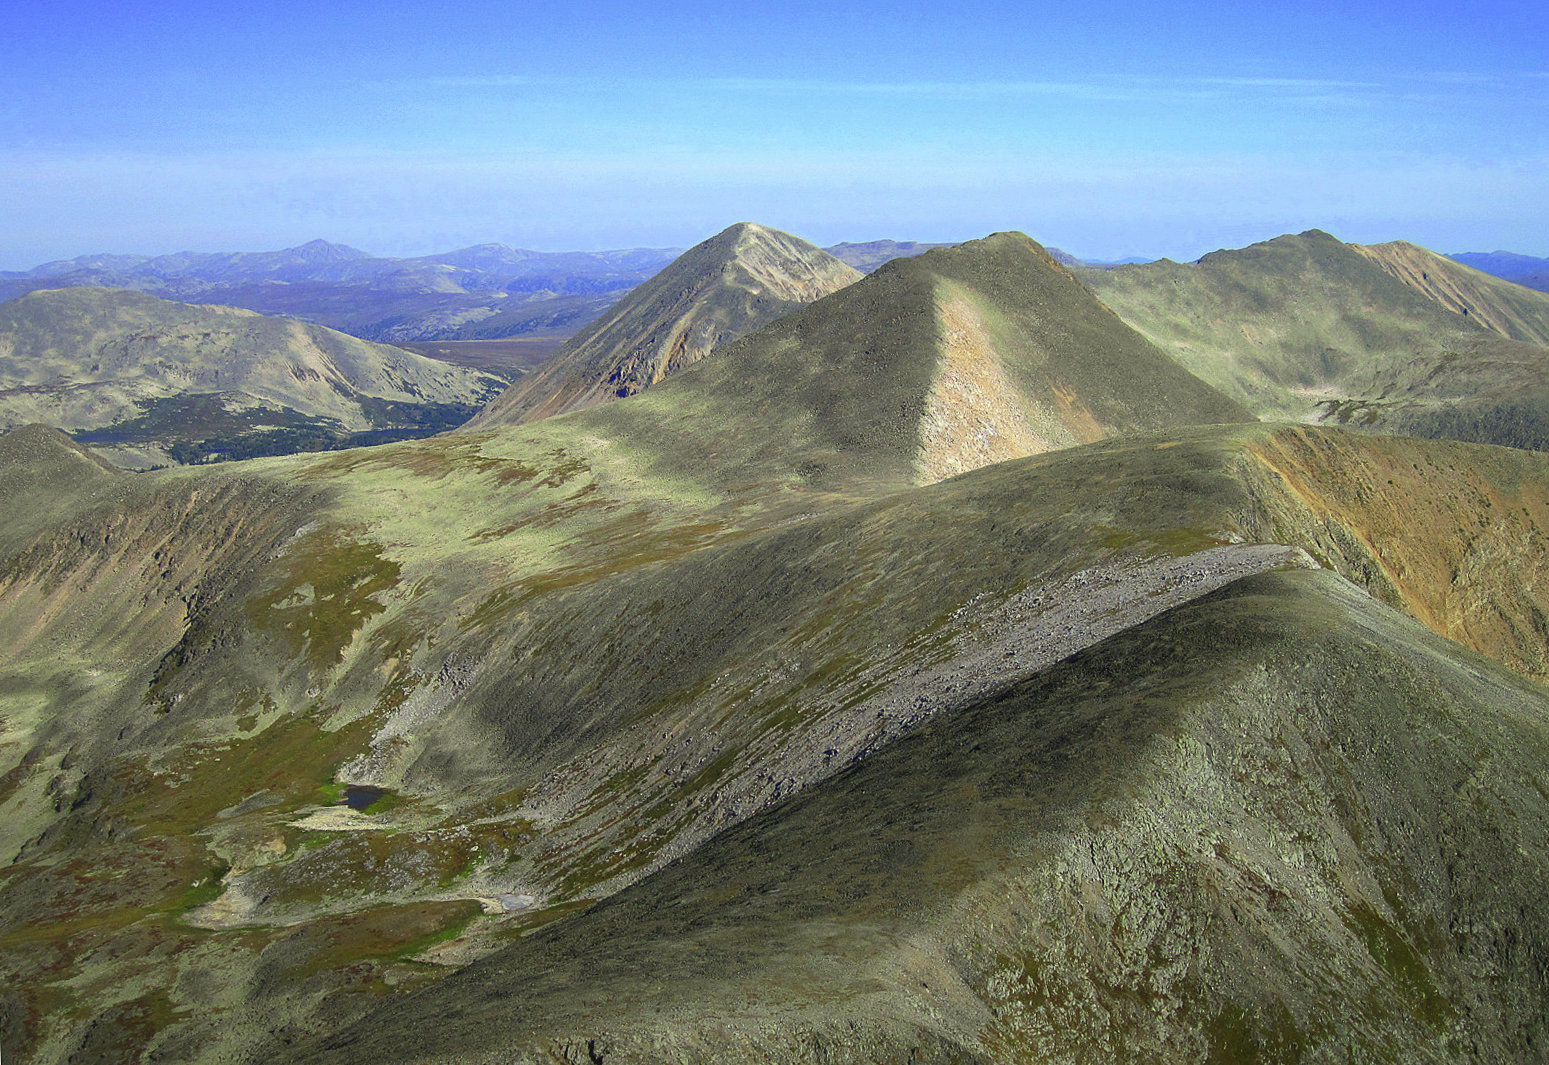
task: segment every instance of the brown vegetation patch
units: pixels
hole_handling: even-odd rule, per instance
[[[307,959],[291,970],[292,975],[303,977],[352,965],[364,961],[381,962],[405,959],[434,945],[457,936],[482,909],[478,903],[466,900],[415,903],[378,908],[342,917],[326,918],[300,926],[283,940],[291,948],[301,947]]]
[[[1314,550],[1344,574],[1438,632],[1537,680],[1549,679],[1549,458],[1534,453],[1401,438],[1364,438],[1313,429],[1286,429],[1249,444],[1248,451],[1275,486],[1259,493],[1267,509],[1265,526],[1254,533],[1262,539],[1293,543],[1311,536]]]

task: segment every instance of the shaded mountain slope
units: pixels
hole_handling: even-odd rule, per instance
[[[1094,646],[997,698],[944,715],[848,771],[748,822],[570,923],[517,942],[420,993],[378,1009],[295,1060],[312,1063],[597,1061],[756,1062],[1211,1060],[1538,1061],[1548,1040],[1544,876],[1549,873],[1549,801],[1536,783],[1549,750],[1549,698],[1497,667],[1465,654],[1326,573],[1251,577]]]
[[[263,439],[265,431],[309,429],[334,434],[364,430],[453,424],[502,385],[496,378],[296,321],[269,318],[241,309],[180,304],[125,290],[77,288],[35,292],[0,307],[0,424],[44,422],[99,442],[131,463],[147,455],[165,457],[174,444],[193,445],[207,437]]]
[[[1177,1056],[1210,1039],[1356,1039],[1379,1022],[1361,1017],[1326,1032],[1308,1019],[1340,993],[1396,1016],[1384,1046],[1413,1049],[1433,1022],[1510,1060],[1543,1019],[1531,902],[1488,903],[1413,874],[1454,858],[1514,886],[1488,844],[1511,820],[1542,824],[1519,766],[1538,763],[1533,691],[1326,582],[1305,596],[1258,588],[1240,611],[1177,630],[1162,614],[1256,572],[1305,569],[1311,557],[1489,654],[1544,673],[1549,457],[1503,449],[1269,426],[1186,428],[1004,462],[926,488],[847,499],[745,465],[656,477],[667,458],[598,434],[600,419],[646,418],[672,382],[630,403],[502,431],[109,480],[129,486],[73,504],[68,522],[3,517],[22,545],[0,562],[0,810],[0,967],[34,1060],[278,1058],[289,1041],[328,1034],[381,1001],[517,942],[527,994],[555,1019],[501,1029],[512,1053],[556,1040],[657,1038],[626,1004],[640,988],[629,967],[676,942],[727,962],[721,989],[666,983],[675,1030],[721,1056],[848,1039],[872,1053],[910,1035],[1012,1061],[1042,1001],[1070,1036],[1164,1038],[1153,1010],[1083,1027],[1063,1024],[1143,986],[1178,1007]],[[1084,851],[1116,892],[1131,871],[1134,895],[1078,894],[1089,914],[1125,912],[1112,955],[1075,952],[1084,924],[1027,930],[1025,916]],[[1407,714],[1451,706],[1488,740],[1487,805],[1443,800],[1467,738],[1449,716],[1396,752],[1367,741],[1410,736]],[[594,976],[618,1004],[605,1029],[576,1030],[560,982],[570,957],[607,962]],[[665,945],[614,935],[615,956],[595,946],[659,871],[684,906],[652,919]],[[1201,949],[1197,987],[1144,947],[1235,921]],[[1524,947],[1449,946],[1428,931],[1444,915]],[[1070,784],[1069,827],[1036,819],[1037,779]],[[762,911],[752,853],[791,881],[791,905]],[[1409,839],[1411,805],[1453,818],[1447,840]],[[1039,706],[1080,710],[1104,747],[1083,747]],[[343,786],[388,788],[388,804],[359,815],[337,805]],[[872,823],[919,828],[920,851],[897,846]],[[917,771],[930,803],[897,805],[900,783]],[[771,934],[814,962],[748,950]],[[738,1025],[772,1003],[780,1014],[745,1037]],[[760,972],[772,975],[759,1004],[738,1005]],[[470,1017],[506,1007],[476,990]],[[833,1036],[834,1001],[855,1026]],[[87,987],[59,1009],[58,986]],[[881,974],[849,982],[870,958]]]
[[[1007,233],[891,262],[852,286],[758,330],[628,405],[629,412],[594,411],[584,415],[587,430],[626,449],[670,456],[673,471],[704,469],[720,481],[784,479],[834,487],[861,482],[895,486],[928,483],[998,461],[1162,426],[1251,420],[1250,414],[1184,370],[1093,299],[1078,282],[1026,236]]]
[[[749,223],[739,223],[693,248],[632,292],[558,351],[547,364],[506,391],[470,424],[475,427],[533,421],[638,393],[727,343],[790,311],[843,288],[862,275],[798,237]]]
[[[1332,422],[1366,430],[1462,439],[1538,449],[1549,448],[1549,349],[1510,338],[1486,324],[1486,318],[1514,335],[1536,337],[1549,333],[1549,323],[1535,294],[1440,267],[1435,285],[1415,273],[1430,274],[1428,254],[1384,245],[1368,252],[1316,230],[1236,250],[1212,253],[1193,265],[1165,261],[1080,275],[1102,301],[1195,374],[1263,417]],[[1467,298],[1481,311],[1466,316],[1443,305]]]

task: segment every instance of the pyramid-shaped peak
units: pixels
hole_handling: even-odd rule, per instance
[[[954,277],[974,283],[995,284],[994,277],[1022,276],[1031,271],[1031,277],[1050,269],[1070,281],[1076,281],[1062,263],[1038,242],[1020,231],[1004,231],[954,245],[935,248],[916,256],[891,260],[877,270],[878,275],[892,270]]]
[[[774,228],[751,222],[738,222],[689,250],[674,265],[691,266],[707,257],[739,258],[760,254],[770,254],[828,264],[833,256],[800,237]]]
[[[830,295],[862,278],[862,273],[799,237],[755,223],[741,222],[692,247],[614,306],[609,312],[567,343],[540,371],[511,387],[468,425],[472,428],[537,420],[639,393],[677,370],[786,313]]]
[[[714,456],[715,470],[705,474],[742,483],[797,477],[806,483],[837,489],[931,483],[989,464],[1130,433],[1184,425],[1251,421],[1251,414],[1190,374],[1101,304],[1077,279],[1025,233],[1008,232],[890,262],[849,287],[783,316],[728,345],[693,370],[649,393],[642,401],[584,415],[599,435],[628,434],[671,424],[684,440],[684,454]],[[715,418],[686,422],[678,410],[715,411]]]

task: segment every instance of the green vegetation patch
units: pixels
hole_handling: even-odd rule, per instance
[[[592,899],[578,899],[532,911],[510,921],[497,935],[501,938],[520,938],[563,919],[583,913],[595,905],[598,900]]]
[[[368,719],[360,719],[331,732],[309,717],[284,717],[273,723],[264,731],[229,748],[195,748],[184,753],[172,773],[157,776],[141,765],[129,765],[120,770],[115,781],[123,798],[111,803],[111,812],[155,835],[183,835],[214,821],[216,814],[259,792],[269,791],[279,797],[281,810],[328,798],[321,789],[330,783],[339,764],[367,750],[373,726]]]
[[[1209,1054],[1208,1060],[1211,1065],[1292,1065],[1303,1060],[1308,1048],[1306,1038],[1298,1028],[1284,1003],[1276,1002],[1264,1018],[1231,1003],[1218,1011],[1205,1027]]]
[[[1348,925],[1359,934],[1365,947],[1382,971],[1389,976],[1418,1019],[1433,1027],[1443,1027],[1455,1012],[1452,1005],[1436,986],[1421,956],[1394,925],[1365,903],[1358,903],[1350,908],[1345,918]]]
[[[409,883],[445,888],[472,870],[487,851],[495,832],[478,835],[458,827],[420,831],[361,831],[308,833],[290,829],[296,855],[291,861],[255,872],[253,882],[280,904],[307,903],[363,897],[373,892],[392,890]]]
[[[392,446],[355,451],[318,462],[308,469],[312,476],[321,477],[346,475],[359,470],[401,470],[416,476],[443,479],[457,472],[491,476],[498,487],[524,482],[538,476],[540,470],[523,462],[484,455],[478,440],[465,436],[446,436],[407,443],[402,446]]]
[[[397,586],[401,572],[398,563],[383,557],[380,544],[349,539],[344,530],[330,525],[307,533],[285,551],[279,585],[248,603],[248,615],[258,629],[282,637],[293,655],[306,658],[315,670],[324,671],[339,663],[356,632],[386,607],[372,597]]]

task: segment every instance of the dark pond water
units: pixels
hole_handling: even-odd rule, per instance
[[[345,787],[344,796],[344,803],[352,809],[358,811],[364,811],[380,799],[387,793],[385,789],[369,786],[352,785]]]

